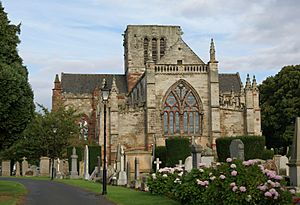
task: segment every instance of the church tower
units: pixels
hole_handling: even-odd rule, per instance
[[[52,90],[52,110],[56,110],[56,108],[60,102],[61,100],[61,92],[62,94],[61,82],[60,82],[58,74],[56,74],[54,82],[54,88]]]

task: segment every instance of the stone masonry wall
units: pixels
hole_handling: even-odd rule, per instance
[[[222,109],[221,107],[220,112],[221,137],[226,136],[235,136],[244,135],[245,133],[244,116],[244,112],[243,110],[237,111],[239,110]]]

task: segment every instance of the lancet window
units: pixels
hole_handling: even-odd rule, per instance
[[[166,43],[165,45],[165,40],[166,39],[162,38],[160,40],[160,59],[163,55],[164,57],[165,51],[165,47]]]
[[[203,115],[201,109],[201,103],[199,97],[196,97],[197,93],[194,91],[182,81],[180,82],[168,92],[164,102],[163,115],[163,130],[165,135],[201,135],[202,131],[202,127]]]
[[[148,52],[149,42],[148,38],[145,38],[144,41],[144,63],[145,65],[148,59]]]
[[[154,38],[152,40],[152,57],[154,62],[156,63],[157,61],[157,40],[158,39]]]

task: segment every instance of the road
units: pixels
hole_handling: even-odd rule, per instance
[[[114,205],[114,204],[101,195],[86,191],[76,187],[53,181],[47,180],[39,180],[11,178],[4,178],[0,177],[0,180],[5,180],[16,181],[21,183],[28,189],[28,193],[25,199],[24,205]]]

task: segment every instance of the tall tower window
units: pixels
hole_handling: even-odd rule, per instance
[[[167,92],[167,97],[166,95],[164,104],[163,113],[163,129],[165,135],[201,135],[202,131],[202,123],[203,115],[201,111],[201,106],[200,97],[197,98],[197,93],[189,86],[185,83],[186,82],[181,80]]]
[[[144,41],[144,63],[145,65],[148,59],[148,52],[149,42],[148,38],[145,38]]]
[[[157,40],[158,39],[154,38],[152,40],[152,57],[154,62],[156,63],[157,61]]]
[[[162,38],[160,40],[160,59],[163,55],[164,57],[165,51],[165,40],[166,39]]]

